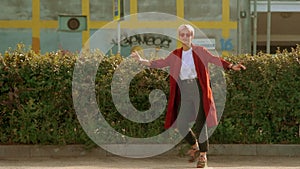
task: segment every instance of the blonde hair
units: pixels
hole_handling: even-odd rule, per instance
[[[191,25],[187,24],[183,24],[179,26],[177,30],[178,36],[183,29],[188,29],[190,31],[192,36],[194,36],[195,29],[194,31],[194,29]]]
[[[136,51],[137,52],[143,57],[144,54],[143,49],[141,46],[133,46],[131,49],[130,53],[132,53]]]

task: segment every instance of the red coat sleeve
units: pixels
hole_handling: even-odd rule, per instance
[[[205,55],[204,58],[208,60],[207,61],[208,63],[212,63],[216,65],[225,68],[223,69],[228,69],[228,67],[231,63],[227,61],[220,57],[214,55],[205,48],[202,47],[203,53]]]
[[[150,63],[151,63],[150,67],[153,68],[162,68],[173,65],[177,59],[180,59],[176,56],[176,52],[178,51],[174,50],[176,51],[171,52],[167,57],[163,59],[159,59],[151,61]]]

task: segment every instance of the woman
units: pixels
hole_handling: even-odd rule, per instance
[[[201,46],[196,46],[192,44],[192,40],[194,37],[194,28],[190,25],[184,24],[179,26],[178,30],[178,34],[182,47],[174,50],[165,58],[150,61],[142,58],[137,52],[133,52],[131,56],[142,64],[152,68],[157,68],[170,67],[170,93],[168,101],[168,106],[165,123],[165,128],[171,127],[177,118],[176,125],[178,131],[185,137],[184,139],[192,146],[188,153],[190,157],[190,162],[197,160],[197,168],[204,168],[207,162],[208,140],[207,127],[217,126],[217,118],[216,109],[210,85],[210,80],[208,70],[208,63],[212,63],[216,65],[221,66],[225,69],[239,70],[247,68],[241,64],[233,64],[211,54],[208,50]],[[195,121],[194,131],[192,131],[188,124],[193,117],[196,118]]]

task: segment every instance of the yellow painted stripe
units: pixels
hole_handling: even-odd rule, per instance
[[[222,0],[222,21],[226,22],[230,21],[230,0]]]
[[[235,22],[224,22],[216,21],[200,22],[196,21],[191,23],[193,23],[193,24],[199,28],[207,29],[211,28],[212,29],[236,29],[237,27],[237,23]]]
[[[49,21],[42,20],[44,21],[40,21],[40,28],[49,28],[49,29],[53,28],[57,29],[58,27],[58,21],[56,20],[49,20],[51,21],[47,20]]]
[[[222,32],[222,37],[226,39],[230,37],[230,29],[223,29]]]
[[[134,14],[138,13],[137,2],[138,4],[137,0],[130,0],[130,14]]]
[[[137,16],[138,10],[138,0],[130,0],[130,15],[131,15],[129,19],[132,21],[137,21],[138,20]]]
[[[225,56],[229,56],[229,52],[227,51],[222,51],[222,56],[224,57]]]
[[[40,18],[40,0],[32,0],[32,49],[36,52],[38,53],[40,50]]]
[[[177,17],[178,17],[182,19],[184,19],[184,0],[176,0],[176,9]],[[181,44],[178,40],[176,45],[178,49],[180,46],[181,48]]]
[[[121,24],[122,28],[138,29],[145,28],[176,28],[181,24],[186,23],[182,20],[170,21],[141,21],[133,20],[129,20],[127,21],[122,21]],[[237,23],[235,22],[224,22],[216,21],[208,22],[210,21],[203,22],[199,22],[195,21],[197,22],[190,22],[194,25],[199,28],[208,29],[224,29],[222,28],[229,29],[236,29],[237,27]],[[102,28],[100,27],[106,28],[113,29],[117,28],[117,22],[92,22],[91,24],[91,28]]]
[[[184,18],[184,0],[176,0],[176,7],[177,11],[175,12],[177,12],[177,16],[181,18]]]
[[[87,42],[88,44],[88,40],[90,36],[90,32],[89,28],[90,30],[89,24],[90,26],[90,11],[89,0],[82,0],[82,15],[86,15],[87,17],[87,30],[82,32],[82,46],[84,46]]]
[[[222,19],[223,23],[227,23],[230,22],[230,0],[222,0]],[[233,29],[229,27],[224,27],[222,31],[222,37],[225,38],[229,38],[230,36],[230,29]]]
[[[31,20],[0,20],[0,28],[32,28],[33,24]]]
[[[129,20],[131,21],[122,21],[121,25],[127,28],[147,28],[148,25],[152,28],[172,28],[176,27],[185,22],[181,21],[133,21]],[[231,22],[209,21],[203,22],[193,21],[195,22],[190,22],[199,28],[203,28],[204,29],[209,28],[216,29],[220,29],[224,28],[229,29],[237,29],[237,22]],[[20,20],[15,20],[3,21],[4,20],[0,21],[0,28],[32,28],[33,26],[33,22],[29,20],[24,21]],[[90,21],[90,24],[87,26],[91,28],[91,29],[95,29],[103,27],[110,28],[114,28],[117,26],[116,23],[109,26],[105,26],[111,21]],[[39,22],[40,27],[43,28],[58,28],[58,21],[54,20],[53,20],[48,21],[44,20]],[[138,24],[136,25],[129,25],[131,24]]]
[[[39,21],[38,23],[31,20],[9,20],[3,21],[5,20],[0,20],[0,28],[33,28],[33,24],[39,24],[37,25],[41,28],[58,28],[58,21],[55,20],[51,21],[45,21],[47,20]]]
[[[121,22],[122,29],[123,28],[129,28],[133,29],[146,28],[177,28],[180,24],[184,23],[184,22],[180,20],[176,21],[143,21],[139,21],[132,20],[125,22]],[[113,23],[112,26],[115,27],[117,26],[116,23]]]
[[[90,24],[90,29],[98,29],[103,27],[107,24],[111,22],[107,21],[91,21]]]
[[[32,3],[32,20],[33,24],[32,27],[34,31],[33,32],[33,36],[35,37],[39,37],[39,30],[40,22],[39,24],[40,18],[40,0],[33,0]]]

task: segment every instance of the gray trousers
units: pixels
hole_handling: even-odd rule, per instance
[[[194,145],[198,140],[199,147],[201,152],[208,152],[208,138],[206,121],[206,117],[205,113],[203,109],[202,97],[202,93],[201,88],[199,84],[198,79],[192,80],[179,80],[179,85],[181,93],[181,104],[179,109],[179,113],[177,117],[177,127],[180,133],[184,138],[190,145]],[[194,122],[194,126],[190,125],[192,124],[189,124]]]

